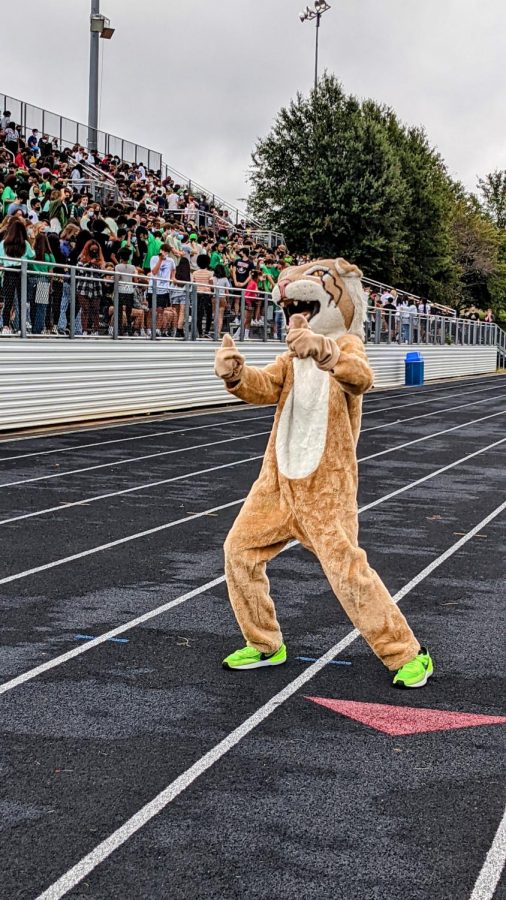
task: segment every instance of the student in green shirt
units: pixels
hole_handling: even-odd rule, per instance
[[[224,252],[224,243],[220,241],[214,245],[211,255],[209,268],[214,272],[214,271],[218,265],[225,265],[225,262],[223,254]]]
[[[161,233],[159,231],[151,232],[148,233],[147,248],[143,263],[143,269],[146,271],[150,271],[151,260],[154,256],[158,256],[162,245]]]
[[[31,276],[28,281],[28,296],[32,329],[32,334],[42,334],[44,330],[49,303],[50,291],[50,274],[52,270],[51,264],[55,265],[55,260],[45,233],[41,232],[36,237],[34,245],[35,260],[30,265]]]
[[[16,175],[10,175],[6,180],[4,188],[2,193],[1,198],[3,205],[3,215],[4,217],[7,213],[9,205],[16,199],[17,195],[15,190],[16,180]]]

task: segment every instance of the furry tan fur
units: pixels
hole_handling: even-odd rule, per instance
[[[277,299],[293,311],[306,305],[312,310],[291,319],[287,342],[290,350],[262,369],[248,366],[228,335],[216,356],[216,371],[232,394],[251,404],[277,404],[273,427],[260,473],[225,542],[225,568],[230,600],[247,644],[265,653],[275,652],[283,641],[266,574],[266,564],[292,539],[297,539],[316,555],[343,609],[377,655],[389,669],[396,670],[417,655],[420,645],[377,573],[368,564],[366,554],[358,545],[357,487],[358,481],[356,446],[360,430],[362,394],[372,386],[373,378],[360,336],[365,321],[359,270],[341,259],[336,262],[325,260],[283,271]]]

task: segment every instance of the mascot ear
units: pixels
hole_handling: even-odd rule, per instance
[[[337,258],[335,261],[336,270],[341,277],[355,277],[361,279],[363,276],[363,274],[359,268],[355,265],[348,263],[345,259],[341,258]]]
[[[344,258],[336,258],[335,263],[336,271],[341,277],[355,309],[352,322],[347,333],[358,335],[363,341],[365,338],[364,331],[364,327],[367,315],[367,301],[365,297],[361,281],[363,274],[357,266],[349,263]]]

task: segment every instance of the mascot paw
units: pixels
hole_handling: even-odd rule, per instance
[[[287,336],[287,344],[292,356],[300,359],[313,358],[319,368],[327,371],[333,368],[337,362],[340,352],[336,343],[331,339],[313,332],[304,316],[300,314],[295,314],[290,318],[289,329]]]
[[[233,339],[229,334],[225,334],[223,338],[222,345],[220,349],[216,351],[215,360],[215,374],[228,383],[234,383],[240,380],[243,367],[245,363],[245,358],[238,350]]]

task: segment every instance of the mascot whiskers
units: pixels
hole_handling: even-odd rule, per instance
[[[415,636],[377,573],[369,566],[365,552],[359,547],[357,498],[358,472],[356,449],[361,423],[362,395],[373,386],[373,376],[364,348],[365,305],[360,269],[342,259],[317,261],[283,270],[272,298],[283,307],[289,326],[287,338],[288,350],[264,368],[249,367],[228,334],[216,354],[215,370],[229,392],[248,403],[278,406],[261,470],[225,542],[225,569],[230,601],[247,645],[226,657],[224,667],[239,671],[285,663],[287,654],[266,575],[266,564],[294,538],[316,555],[335,594],[354,626],[387,668],[395,673],[393,684],[399,687],[422,687],[433,672],[432,658]]]

